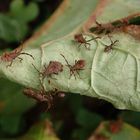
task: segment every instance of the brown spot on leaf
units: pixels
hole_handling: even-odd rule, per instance
[[[111,121],[110,120],[109,126],[109,130],[110,132],[115,134],[120,132],[122,128],[123,123],[122,119],[117,119],[119,120]]]

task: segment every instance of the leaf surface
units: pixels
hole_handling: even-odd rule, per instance
[[[63,11],[65,11],[54,23],[48,30],[46,26],[35,36],[25,45],[29,46],[33,46],[25,49],[23,51],[32,55],[35,59],[34,61],[30,56],[22,55],[23,60],[21,63],[18,58],[14,59],[12,66],[7,68],[8,62],[1,62],[0,67],[0,75],[25,86],[30,87],[37,89],[41,88],[40,82],[40,78],[38,71],[34,68],[32,64],[34,64],[37,69],[42,72],[45,64],[49,65],[50,61],[58,61],[62,63],[64,67],[64,71],[57,75],[53,75],[52,79],[45,77],[44,81],[42,81],[46,91],[49,91],[55,88],[61,91],[68,92],[76,93],[89,96],[107,100],[108,101],[118,108],[123,109],[140,110],[139,94],[140,90],[140,67],[139,61],[140,55],[140,45],[139,41],[130,35],[122,32],[116,32],[111,34],[113,41],[117,40],[119,41],[116,46],[113,46],[113,50],[110,52],[104,52],[105,46],[104,44],[108,45],[111,43],[108,36],[102,36],[102,38],[97,40],[92,40],[90,43],[90,50],[88,50],[82,45],[78,48],[79,44],[74,39],[74,35],[79,32],[76,30],[82,30],[82,26],[86,25],[85,21],[92,12],[94,7],[90,5],[95,3],[91,0],[85,1],[81,7],[82,10],[76,13],[77,7],[80,3],[80,1],[73,0],[69,0],[68,7]],[[99,16],[101,22],[118,19],[140,11],[140,7],[138,5],[140,2],[137,0],[132,4],[132,0],[129,0],[127,3],[125,0],[121,1],[105,1],[105,5],[101,7],[102,2],[100,2],[95,12],[99,12],[99,8],[103,8]],[[79,60],[83,59],[86,61],[86,65],[83,70],[79,70],[80,78],[79,78],[76,72],[76,80],[73,74],[70,78],[70,71],[66,64],[64,58],[60,55],[62,54],[65,56],[71,66],[75,65],[75,60]],[[88,40],[96,36],[94,35],[83,33],[84,37]],[[112,9],[115,7],[119,9],[113,13]],[[92,22],[96,21],[94,17]],[[39,46],[36,48],[32,48],[34,46]],[[51,84],[48,83],[49,79]],[[84,6],[87,4],[89,6]]]

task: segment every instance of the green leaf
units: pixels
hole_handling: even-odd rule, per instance
[[[0,124],[1,130],[0,128],[1,132],[11,135],[17,134],[18,132],[22,130],[21,125],[21,121],[22,119],[20,115],[9,115],[11,116],[6,115],[2,114],[4,115],[0,115]]]
[[[112,103],[118,108],[122,109],[126,109],[139,110],[140,105],[139,98],[139,91],[140,93],[139,86],[140,86],[139,81],[139,72],[140,66],[139,68],[140,55],[139,57],[140,48],[139,41],[135,39],[131,36],[127,34],[121,33],[112,34],[114,40],[119,40],[119,41],[116,46],[112,47],[114,48],[112,52],[108,53],[104,53],[105,46],[101,44],[96,48],[96,50],[93,61],[92,65],[91,82],[92,88],[96,93],[97,97],[104,99]],[[110,44],[110,40],[107,36],[102,38],[102,41],[106,44]]]
[[[67,96],[69,100],[68,99],[69,105],[69,106],[74,114],[77,115],[79,109],[80,110],[82,107],[83,109],[83,96],[77,95],[71,95],[70,93],[69,97],[67,94]]]
[[[103,118],[97,114],[89,111],[81,107],[78,111],[77,109],[76,122],[79,126],[78,128],[73,131],[72,137],[75,139],[85,140],[93,130],[94,129],[97,127],[102,120]]]
[[[57,12],[50,19],[50,21],[46,22],[44,26],[35,34],[35,38],[34,40],[29,42],[29,46],[37,47],[42,45],[42,43],[46,42],[60,38],[64,36],[66,36],[72,32],[83,31],[83,29],[90,28],[90,24],[91,26],[94,24],[96,19],[99,23],[107,23],[113,21],[117,19],[123,18],[136,13],[140,12],[140,1],[138,0],[132,1],[134,0],[127,0],[129,1],[123,0],[109,1],[89,0],[83,0],[81,5],[81,0],[67,0],[69,1],[64,0],[64,3],[61,4],[63,4]],[[80,11],[79,8],[79,4],[80,6]],[[118,10],[113,10],[116,9]]]
[[[79,128],[80,129],[75,129],[73,133],[72,138],[75,139],[83,140],[87,139],[87,138],[91,132],[90,133],[89,129]]]
[[[5,15],[1,14],[0,15],[0,38],[8,42],[21,41],[26,34],[28,29],[26,25],[21,22],[11,18]]]
[[[50,123],[47,119],[46,121],[38,123],[33,126],[32,127],[27,133],[27,135],[26,133],[23,137],[16,139],[19,140],[59,140],[56,136],[54,132],[53,131],[51,121]]]
[[[128,111],[123,111],[120,115],[123,120],[128,123],[138,128],[139,128],[140,124],[139,117],[140,119],[140,112]]]
[[[96,20],[100,23],[107,23],[117,19],[123,18],[133,14],[138,13],[140,12],[140,6],[139,8],[140,1],[138,0],[133,1],[133,0],[119,0],[115,1],[112,1],[107,4],[104,8],[102,14],[101,12],[100,16],[97,16]],[[113,10],[116,9],[118,10]]]
[[[92,129],[96,128],[98,124],[99,124],[102,119],[101,116],[100,116],[95,113],[93,113],[85,109],[80,109],[78,112],[76,119],[76,122],[80,125],[82,126],[80,127],[88,128],[88,129],[92,128]]]
[[[17,84],[14,83],[7,80],[1,79],[0,80],[0,87],[1,85],[0,92],[0,127],[1,125],[0,130],[2,131],[9,134],[15,134],[23,128],[20,128],[21,124],[20,126],[21,120],[21,116],[28,110],[35,105],[35,103],[34,101],[29,99],[25,96],[22,93],[22,87]]]
[[[75,32],[75,30],[81,30],[82,26],[89,17],[94,11],[96,7],[99,2],[99,0],[83,0],[81,5],[81,0],[64,0],[62,4],[58,10],[54,13],[50,19],[50,21],[46,21],[46,22],[35,35],[35,38],[37,37],[37,41],[36,39],[34,39],[34,41],[29,42],[29,46],[38,47],[42,45],[42,43],[60,38],[64,36],[66,36],[72,32],[72,31]],[[79,4],[80,6],[80,11],[79,8]]]
[[[112,133],[109,129],[110,122],[102,122],[97,129],[93,135],[90,135],[92,136],[88,139],[90,140],[95,139],[97,135],[103,136],[104,138],[111,140],[125,140],[123,139],[128,140],[139,140],[140,138],[140,131],[137,129],[126,123],[123,123],[119,132],[115,133]]]
[[[25,5],[23,0],[13,0],[10,6],[10,15],[18,21],[20,21],[22,23],[26,23],[31,21],[36,18],[39,12],[39,10],[37,4],[33,2],[30,2],[27,6]]]
[[[11,62],[2,61],[0,65],[0,75],[25,86],[35,88],[33,89],[38,89],[41,87],[40,82],[41,77],[38,72],[33,66],[33,63],[42,73],[44,66],[44,64],[49,65],[50,61],[58,61],[62,63],[64,67],[62,72],[57,75],[53,75],[54,78],[50,79],[47,76],[42,82],[46,91],[52,90],[57,87],[60,91],[76,93],[83,95],[100,98],[106,100],[110,102],[116,107],[122,109],[128,109],[140,111],[140,98],[139,94],[140,90],[140,74],[139,72],[140,66],[139,62],[140,58],[140,42],[133,37],[129,35],[122,32],[118,32],[110,34],[113,41],[118,40],[119,41],[110,53],[108,52],[104,52],[105,47],[106,46],[102,44],[110,45],[111,42],[108,36],[105,35],[100,38],[102,39],[95,40],[90,41],[90,50],[88,50],[82,45],[78,48],[79,44],[74,40],[74,36],[77,32],[78,29],[81,30],[81,27],[85,21],[94,9],[91,4],[92,4],[96,1],[91,0],[84,2],[81,10],[77,11],[77,7],[80,5],[81,1],[75,0],[69,0],[69,4],[66,10],[62,16],[58,18],[49,30],[45,30],[43,27],[43,31],[30,41],[32,41],[26,46],[38,46],[38,48],[27,48],[22,51],[32,55],[35,59],[34,61],[30,56],[25,54],[20,56],[23,60],[21,63],[18,58],[14,59],[12,66],[7,68],[7,65]],[[102,3],[101,1],[102,14],[99,16],[101,23],[110,20],[114,20],[117,18],[121,18],[140,11],[140,6],[139,8],[140,1],[136,0],[133,4],[131,0],[127,2],[124,0],[118,1],[109,1],[108,3],[104,3],[104,7],[102,7]],[[75,60],[85,59],[86,65],[83,70],[78,71],[80,75],[80,79],[76,72],[76,78],[72,75],[69,79],[70,72],[69,68],[66,66],[66,62],[61,54],[63,54],[72,66],[75,64]],[[84,37],[88,40],[96,36],[87,33],[83,33]],[[116,6],[120,10],[116,10],[113,15],[112,9]],[[83,5],[87,3],[87,6]],[[57,38],[57,40],[51,40]],[[49,40],[53,41],[45,42]],[[69,22],[74,21],[76,22]],[[48,78],[50,81],[49,83]]]
[[[30,2],[27,6],[25,5],[23,0],[13,0],[10,6],[10,10],[8,14],[0,14],[0,38],[8,42],[16,42],[16,41],[20,42],[26,35],[29,29],[27,24],[31,21],[37,17],[39,10],[37,4]]]

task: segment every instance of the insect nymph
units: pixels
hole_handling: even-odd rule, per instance
[[[34,65],[33,65],[35,68],[39,73],[42,77],[43,80],[45,77],[52,78],[52,76],[53,74],[58,75],[58,73],[63,71],[63,66],[60,62],[56,61],[51,61],[50,60],[49,65],[46,65],[45,63],[44,68],[41,73]]]
[[[74,40],[79,43],[79,47],[78,45],[79,48],[82,44],[84,45],[86,49],[90,50],[90,45],[92,44],[88,43],[93,40],[95,40],[101,37],[97,37],[87,40],[85,39],[87,38],[84,38],[83,34],[77,34],[74,36]]]
[[[67,64],[66,66],[69,68],[70,72],[70,77],[69,77],[70,79],[73,74],[76,80],[76,72],[79,76],[80,78],[79,72],[80,70],[84,70],[84,68],[86,64],[85,65],[85,60],[81,59],[79,60],[75,60],[75,61],[74,65],[70,65],[68,61],[67,60],[64,55],[61,54],[61,55],[64,59]]]
[[[119,42],[118,40],[112,41],[111,37],[108,35],[109,38],[111,42],[112,43],[108,45],[101,43],[105,46],[104,51],[105,52],[110,52],[113,48],[113,46],[116,46],[116,43]]]
[[[41,90],[37,90],[32,88],[25,88],[23,91],[24,95],[25,95],[38,101],[39,102],[47,102],[48,105],[47,110],[50,109],[53,103],[53,100],[56,95],[59,97],[63,98],[65,96],[64,92],[60,91],[59,91],[56,89],[49,91],[45,91],[44,86]]]
[[[31,54],[24,52],[22,52],[23,48],[23,47],[20,48],[18,48],[11,52],[6,52],[2,54],[1,59],[2,61],[6,62],[10,62],[10,64],[6,66],[11,66],[14,60],[17,58],[21,61],[20,62],[24,59],[19,56],[22,55],[27,55],[31,57],[33,60],[34,58]]]
[[[27,88],[25,89],[24,89],[23,93],[27,96],[36,100],[39,102],[47,102],[48,105],[47,110],[50,109],[50,108],[52,104],[52,100],[53,100],[52,96],[49,95],[51,94],[47,94],[47,93],[44,89],[38,90],[36,90],[31,88]]]

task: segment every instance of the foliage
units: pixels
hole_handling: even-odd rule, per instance
[[[23,125],[22,122],[22,115],[32,107],[35,105],[35,102],[32,100],[29,101],[22,93],[22,89],[24,88],[17,84],[4,79],[1,79],[0,82],[1,87],[0,94],[0,132],[7,133],[8,135],[12,135],[18,133],[16,132],[22,131],[21,126]]]
[[[37,4],[33,2],[31,2],[27,5],[25,5],[23,0],[13,0],[11,3],[9,12],[7,14],[1,13],[0,14],[0,39],[1,39],[8,42],[16,42],[16,41],[20,42],[27,34],[29,30],[28,27],[28,23],[30,22],[37,17],[39,10]]]
[[[119,140],[124,139],[131,140],[131,139],[135,140],[139,140],[140,136],[140,132],[136,129],[126,123],[120,124],[122,125],[120,129],[120,131],[119,129],[117,133],[117,131],[115,132],[111,132],[109,128],[110,122],[102,122],[95,132],[89,139],[90,140],[96,140],[96,138],[100,136],[104,137],[101,139],[105,140],[109,139],[110,140]],[[116,127],[115,129],[117,129]]]
[[[28,41],[23,45],[27,47],[21,51],[30,54],[35,58],[34,60],[28,55],[23,55],[19,56],[24,59],[21,63],[17,58],[13,60],[12,66],[8,67],[9,62],[0,61],[0,77],[4,77],[0,79],[0,139],[11,139],[16,136],[14,139],[21,140],[27,139],[40,140],[47,139],[49,140],[58,139],[53,132],[51,123],[47,119],[49,118],[53,123],[55,129],[61,139],[77,139],[84,140],[89,138],[91,140],[97,140],[96,134],[100,134],[112,140],[125,139],[140,139],[139,124],[139,112],[134,112],[135,110],[139,111],[140,102],[139,101],[139,47],[139,31],[140,17],[139,13],[140,9],[139,4],[139,0],[134,1],[132,0],[103,1],[93,0],[84,1],[78,0],[64,0],[60,7],[46,23],[44,20],[44,24],[37,33],[34,34],[29,41]],[[28,24],[35,19],[39,13],[39,4],[31,1],[26,4],[21,0],[13,0],[10,4],[10,8],[9,12],[3,13],[0,14],[0,39],[4,40],[7,42],[20,42],[25,36],[29,34]],[[47,104],[43,103],[37,104],[33,100],[26,97],[22,94],[23,87],[30,87],[38,90],[41,89],[40,78],[42,81],[44,86],[47,91],[57,88],[61,91],[68,92],[66,93],[67,97],[61,101],[54,102],[55,107],[47,112],[41,113],[42,107],[46,109]],[[106,107],[108,103],[93,99],[86,100],[86,96],[95,97],[111,102],[116,107],[122,109],[129,109],[134,111],[120,111],[113,116],[122,118],[125,122],[123,122],[123,126],[120,132],[115,134],[110,133],[108,129],[110,122],[103,122],[107,115],[112,113],[118,109],[112,107],[113,111],[107,108]],[[49,64],[51,60],[60,61],[63,65],[64,70],[58,75],[53,75],[49,83],[47,79],[42,80],[39,74],[32,64],[34,64],[37,69],[41,71],[44,64]],[[76,80],[73,74],[69,79],[70,72],[65,60],[61,54],[63,54],[71,65],[74,65],[75,60],[82,59],[86,60],[86,67],[80,72],[80,79],[76,73]],[[90,50],[88,50],[82,45],[78,49],[79,43],[74,40],[74,35],[83,32],[83,37],[87,40],[92,39],[94,37],[99,36],[102,38],[90,41]],[[113,41],[119,40],[110,52],[104,52],[105,46],[111,43],[110,37],[102,33],[104,32],[97,33],[98,29],[104,31],[109,30]],[[34,124],[34,117],[36,118],[35,122],[40,121],[40,123]],[[67,95],[69,92],[76,94],[71,95]],[[126,26],[124,21],[127,21],[128,26]],[[108,119],[114,119],[111,115]],[[98,107],[101,102],[102,108]],[[112,9],[116,9],[112,13]],[[88,102],[90,105],[87,107]],[[89,28],[91,32],[89,33]],[[9,79],[9,81],[4,79]]]
[[[47,119],[46,121],[41,122],[34,125],[28,132],[25,136],[21,136],[23,137],[16,139],[19,140],[47,140],[45,139],[52,140],[59,140],[55,135],[52,128],[51,121],[50,123]]]

